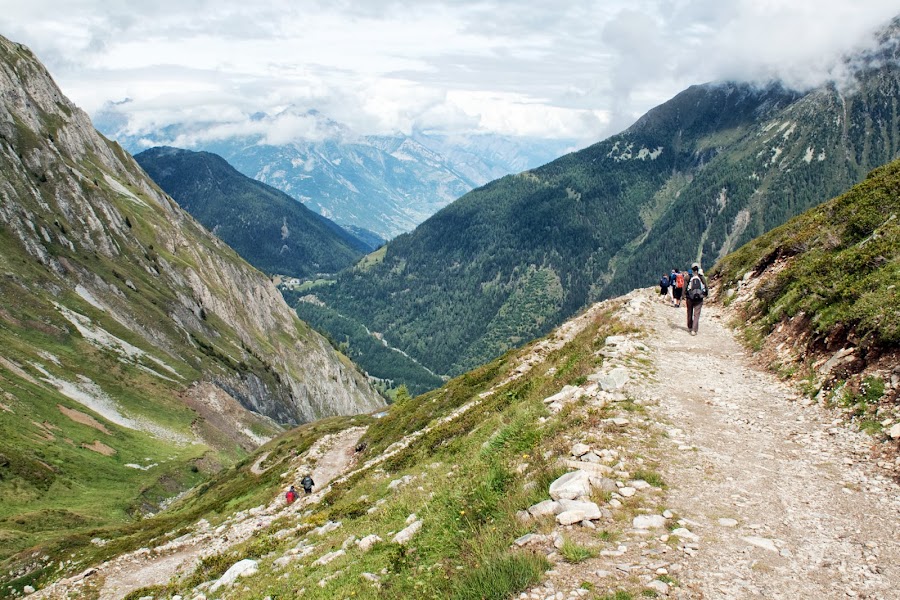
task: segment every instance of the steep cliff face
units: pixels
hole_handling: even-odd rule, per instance
[[[102,370],[102,357],[111,352],[145,375],[149,372],[166,395],[180,392],[199,379],[214,383],[245,406],[286,425],[331,415],[371,411],[383,403],[362,374],[294,316],[269,280],[205,230],[154,185],[129,155],[97,133],[86,115],[64,97],[42,65],[23,47],[0,37],[0,201],[2,294],[12,302],[3,306],[3,334],[27,338],[36,320],[52,328],[63,342],[90,347],[77,365],[61,363],[74,376],[92,377],[91,370]],[[28,344],[16,344],[18,364],[29,364]],[[143,413],[153,414],[154,394],[147,395]]]

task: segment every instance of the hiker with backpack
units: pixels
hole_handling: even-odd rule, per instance
[[[673,271],[675,272],[675,277],[673,293],[673,306],[680,307],[685,283],[684,274],[682,273],[677,268]]]
[[[296,501],[298,497],[298,493],[293,485],[291,485],[289,490],[286,493],[286,503],[289,505]]]
[[[304,489],[306,494],[310,494],[312,491],[312,487],[315,485],[313,480],[310,475],[306,474],[301,481],[301,484]]]
[[[685,297],[687,312],[687,328],[692,336],[696,336],[698,331],[700,314],[704,300],[708,293],[708,286],[706,277],[703,275],[699,264],[695,262],[692,266],[685,293]]]
[[[660,295],[664,303],[669,292],[670,283],[669,276],[665,272],[659,280],[660,290]]]

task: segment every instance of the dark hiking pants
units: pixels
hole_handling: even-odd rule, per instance
[[[697,301],[693,301],[686,297],[687,319],[687,328],[689,331],[698,332],[699,320],[703,302],[702,300]]]

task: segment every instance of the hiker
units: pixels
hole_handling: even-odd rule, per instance
[[[292,504],[298,497],[298,493],[293,485],[291,485],[289,490],[286,493],[286,501],[288,505]]]
[[[699,319],[704,299],[708,293],[707,281],[698,263],[694,263],[691,268],[691,274],[686,286],[685,299],[687,311],[687,328],[692,336],[696,336],[698,331],[699,323]]]
[[[674,268],[670,270],[669,277],[669,286],[667,292],[668,301],[674,305],[674,298],[673,298],[675,278],[675,270]]]
[[[312,491],[312,487],[315,485],[313,480],[310,475],[307,474],[301,481],[301,484],[304,489],[306,494],[310,494]]]
[[[669,287],[669,276],[665,272],[659,280],[660,290],[660,295],[663,302],[665,302]]]
[[[685,283],[684,278],[684,274],[677,269],[674,269],[675,275],[675,280],[673,292],[673,306],[680,307]]]

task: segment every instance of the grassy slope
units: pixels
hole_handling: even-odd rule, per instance
[[[777,323],[802,313],[809,318],[816,342],[840,328],[842,341],[852,337],[860,346],[897,347],[900,343],[900,293],[897,288],[900,277],[900,160],[872,172],[866,180],[843,195],[809,211],[739,249],[721,261],[712,272],[725,288],[734,287],[748,270],[758,274],[778,260],[786,261],[786,267],[757,290],[755,300],[745,308],[746,316],[766,333]]]
[[[542,400],[568,384],[579,384],[603,362],[597,352],[607,335],[623,332],[623,327],[605,313],[598,313],[585,330],[566,346],[549,354],[528,376],[500,386],[532,346],[508,354],[421,397],[397,401],[383,419],[334,419],[307,425],[287,433],[258,450],[272,452],[266,462],[275,462],[294,448],[302,452],[320,435],[356,424],[369,424],[364,459],[375,457],[404,436],[420,430],[495,386],[498,390],[461,417],[436,428],[392,458],[337,485],[313,512],[304,514],[298,524],[289,517],[236,548],[204,561],[193,575],[169,587],[137,591],[133,596],[185,593],[200,582],[212,580],[240,558],[259,558],[269,569],[272,560],[297,543],[296,535],[281,539],[271,532],[299,524],[302,533],[329,520],[342,521],[342,528],[319,539],[314,557],[338,548],[350,536],[377,534],[384,540],[366,554],[353,550],[330,565],[288,569],[286,577],[263,577],[246,580],[247,589],[228,591],[229,598],[291,597],[304,587],[308,598],[367,597],[418,598],[505,598],[535,582],[548,566],[542,556],[510,549],[511,541],[533,528],[516,521],[515,513],[545,498],[548,484],[563,472],[543,453],[550,448],[558,455],[567,434],[579,424],[568,410],[550,416]],[[267,502],[283,488],[276,468],[257,478],[249,473],[252,456],[199,489],[168,512],[123,531],[115,551],[138,547],[165,532],[166,540],[182,534],[201,517],[210,520],[214,527],[226,514]],[[413,512],[426,522],[410,548],[391,543],[392,533],[402,529]],[[113,551],[86,546],[78,558],[83,566]],[[382,573],[380,592],[359,578],[362,572]],[[387,483],[407,475],[415,478],[412,483],[392,490]],[[323,589],[316,582],[335,571],[340,574]],[[119,534],[109,531],[97,534],[108,539]],[[528,463],[526,472],[516,470],[521,463]]]

